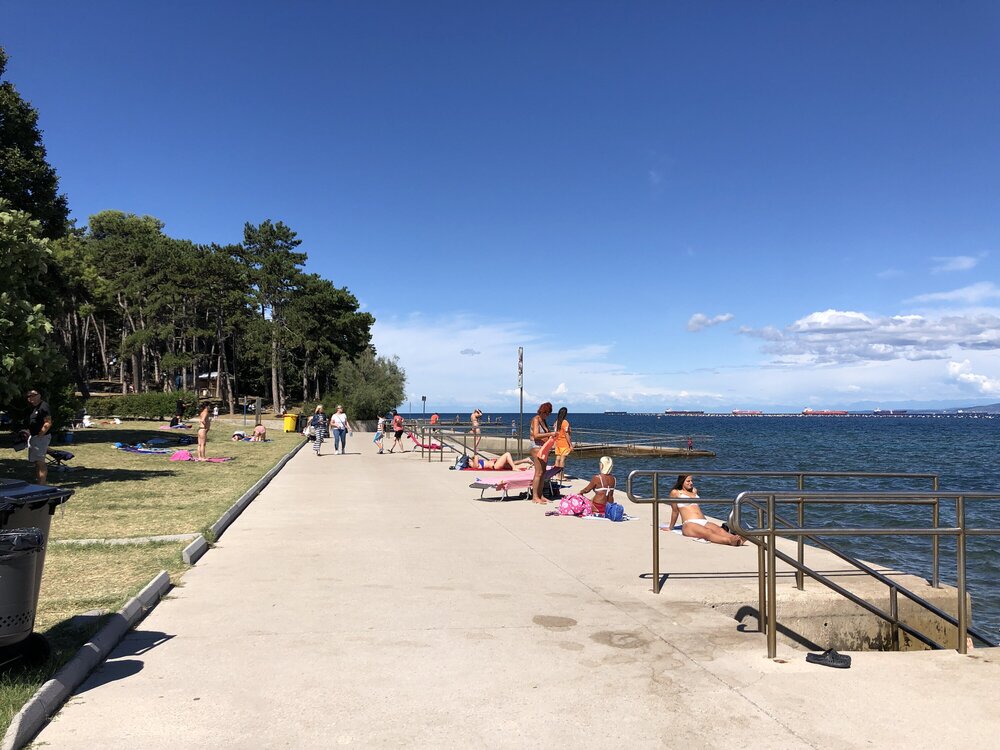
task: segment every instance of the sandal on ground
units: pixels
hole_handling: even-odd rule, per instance
[[[810,653],[805,656],[807,662],[840,669],[846,669],[851,667],[851,656],[839,654],[835,649],[829,649],[820,654],[816,654]]]

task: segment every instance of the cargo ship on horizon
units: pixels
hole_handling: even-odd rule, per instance
[[[759,416],[763,415],[763,411],[759,410],[754,410],[734,409],[731,413],[735,416]]]
[[[850,412],[842,410],[815,410],[810,408],[806,408],[800,413],[805,416],[847,416]]]

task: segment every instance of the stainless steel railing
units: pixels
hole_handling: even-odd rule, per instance
[[[755,478],[767,479],[795,480],[798,490],[805,490],[807,480],[819,479],[836,480],[871,479],[900,479],[920,481],[930,480],[933,491],[938,488],[939,480],[937,474],[925,473],[822,472],[754,471],[687,471],[673,469],[669,471],[655,470],[637,470],[630,473],[627,479],[626,493],[630,501],[639,504],[653,504],[653,592],[659,594],[661,587],[659,548],[659,511],[661,503],[670,503],[669,490],[661,494],[660,481],[664,478],[673,483],[679,475],[691,474],[701,477]],[[932,587],[939,588],[939,549],[937,536],[932,540]],[[636,491],[636,483],[651,482],[652,496],[641,496]],[[709,499],[699,498],[699,504],[723,504],[731,507],[734,501],[730,499]],[[805,537],[799,537],[797,545],[797,562],[803,564]],[[802,591],[804,584],[804,571],[796,569],[796,587]],[[805,521],[803,503],[798,504],[797,521],[801,527]],[[933,509],[933,524],[938,525],[939,513],[936,504]],[[838,555],[843,554],[831,549]]]
[[[889,622],[896,637],[900,628],[935,649],[941,646],[901,621],[898,615],[898,594],[902,593],[957,628],[957,651],[962,654],[967,653],[967,638],[971,636],[991,646],[999,645],[970,625],[967,604],[966,563],[966,539],[970,536],[1000,536],[1000,528],[968,528],[965,513],[966,501],[1000,501],[999,493],[936,491],[930,492],[813,492],[795,493],[747,491],[739,494],[734,501],[730,521],[732,532],[755,541],[759,551],[758,575],[760,624],[766,633],[769,659],[776,655],[777,620],[776,605],[776,560],[780,559]],[[956,539],[956,564],[957,614],[954,618],[884,576],[879,578],[890,587],[890,611],[886,612],[777,550],[776,541],[778,536],[815,539],[818,535],[829,536],[930,536],[934,541],[946,536]],[[880,505],[921,504],[934,506],[933,527],[882,528],[792,527],[777,525],[782,521],[776,512],[777,505],[784,503],[830,505]],[[938,505],[942,500],[954,501],[956,526],[943,528],[938,525]],[[753,508],[757,515],[757,527],[746,527],[742,522],[744,505]],[[870,568],[854,561],[861,569]]]
[[[421,425],[413,431],[414,435],[419,435],[419,445],[422,458],[426,455],[429,462],[435,454],[443,462],[445,451],[462,453],[467,455],[471,452],[475,452],[476,434],[471,426],[439,425]],[[504,438],[504,452],[516,450],[519,454],[530,441],[510,434],[510,428],[499,425],[482,425],[478,428],[480,437]]]

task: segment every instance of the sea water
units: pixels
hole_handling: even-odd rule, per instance
[[[674,436],[671,446],[685,447],[689,437],[695,448],[715,451],[715,458],[615,457],[614,473],[622,489],[629,472],[637,469],[695,473],[700,496],[728,498],[745,489],[772,489],[774,481],[697,477],[698,471],[798,471],[897,472],[938,474],[941,490],[1000,492],[1000,417],[888,416],[807,417],[653,416],[570,414],[569,419],[579,439],[587,440],[586,429],[610,430]],[[968,537],[967,542],[967,585],[973,600],[973,624],[1000,641],[1000,537]],[[865,537],[827,537],[828,542],[861,559],[928,579],[931,575],[931,538],[918,536],[873,536]],[[806,526],[836,525],[856,527],[931,527],[931,511],[927,507],[853,505],[807,508]],[[914,481],[857,479],[833,485],[807,479],[807,489],[835,489],[843,491],[932,490],[930,480]],[[1000,500],[966,503],[967,527],[1000,528]],[[956,579],[955,543],[943,538],[940,547],[940,578],[953,586]],[[597,471],[597,457],[570,457],[567,467],[572,475],[588,477]],[[941,502],[941,526],[954,525],[954,502]],[[485,415],[509,427],[517,414]],[[729,510],[720,506],[705,509],[708,514],[724,518]],[[673,484],[661,483],[661,494]],[[525,414],[525,428],[532,414]]]

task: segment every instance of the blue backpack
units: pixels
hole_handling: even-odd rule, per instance
[[[620,522],[626,519],[623,506],[612,501],[607,503],[605,509],[605,518],[606,518],[614,522]]]

